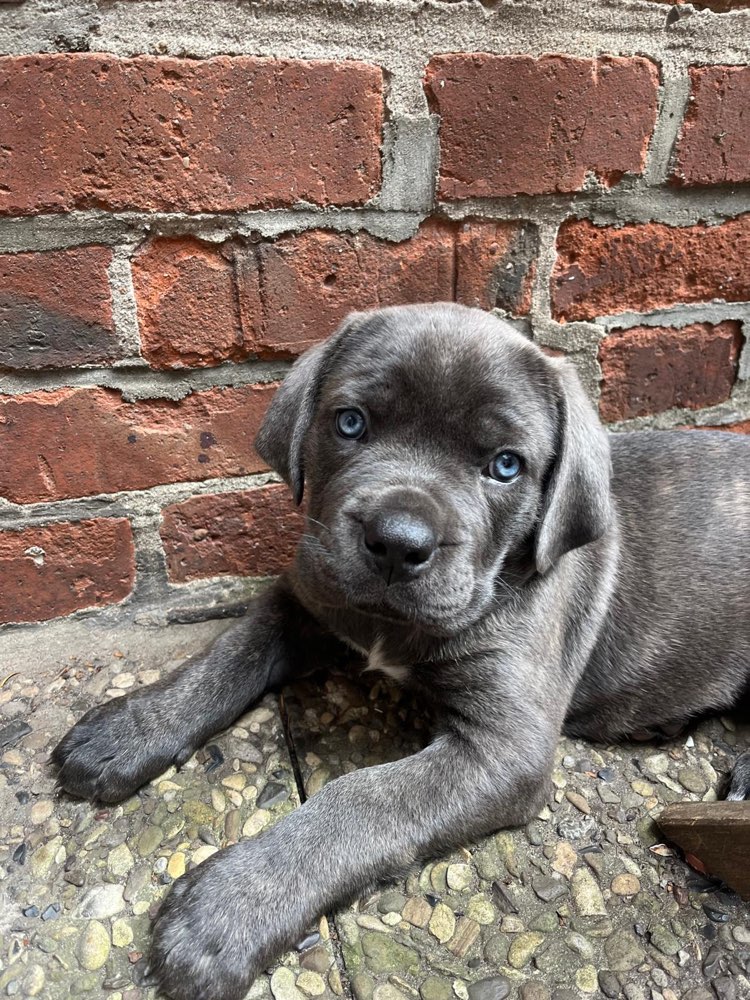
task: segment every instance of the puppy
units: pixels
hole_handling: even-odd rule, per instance
[[[239,1000],[257,974],[301,936],[314,919],[423,859],[534,816],[543,803],[559,734],[603,741],[685,722],[696,713],[729,708],[747,689],[750,678],[749,564],[750,441],[727,433],[666,432],[606,435],[568,362],[550,359],[512,328],[490,315],[451,304],[394,308],[351,316],[331,338],[298,359],[275,397],[256,442],[259,453],[287,481],[298,503],[307,497],[307,522],[293,569],[258,598],[245,618],[171,676],[91,711],[66,735],[54,752],[61,785],[74,795],[110,802],[122,799],[173,764],[180,765],[213,734],[226,727],[262,694],[350,651],[414,688],[433,721],[433,741],[414,757],[340,776],[272,829],[215,855],[175,883],[156,920],[150,970],[163,992],[180,1000]],[[748,796],[747,761],[730,790],[734,799]]]

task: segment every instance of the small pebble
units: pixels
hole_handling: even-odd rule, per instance
[[[519,996],[522,1000],[550,1000],[550,993],[547,987],[542,983],[538,981],[528,981],[520,987]]]
[[[180,851],[176,851],[170,858],[167,865],[167,872],[172,879],[180,878],[185,873],[186,867],[186,857],[184,853]]]
[[[106,963],[110,953],[110,940],[106,928],[99,922],[93,919],[87,925],[79,939],[76,951],[81,965],[85,969],[89,971],[95,971],[103,967]]]
[[[678,778],[683,787],[692,792],[698,794],[704,794],[708,789],[708,784],[702,772],[696,768],[683,768],[678,771]]]
[[[310,970],[303,970],[298,976],[296,984],[299,989],[308,996],[321,996],[325,991],[326,987],[325,982],[319,974]]]
[[[314,947],[321,941],[321,934],[317,931],[313,931],[300,940],[295,946],[296,950],[301,952]]]
[[[504,976],[498,975],[474,982],[468,986],[468,994],[469,1000],[504,1000],[510,995],[511,989],[511,982]]]
[[[456,891],[461,891],[469,887],[472,882],[472,871],[469,865],[463,864],[452,864],[448,866],[446,873],[446,880],[449,887]]]
[[[30,811],[30,820],[35,825],[40,825],[51,817],[53,810],[53,804],[51,800],[39,800],[35,802]]]
[[[270,809],[283,802],[289,797],[289,789],[284,785],[272,782],[269,782],[264,788],[258,796],[256,803],[259,808]]]
[[[285,967],[281,967],[275,970],[271,978],[270,985],[271,991],[275,1000],[302,1000],[302,995],[297,988],[294,974],[291,969]]]
[[[631,874],[621,874],[614,877],[611,883],[611,888],[614,893],[621,896],[631,896],[637,894],[641,888],[641,884],[638,878]]]
[[[571,879],[571,887],[578,912],[582,916],[606,916],[607,912],[601,891],[590,871],[583,867],[576,870]]]
[[[22,720],[15,720],[0,730],[0,748],[12,745],[33,731],[27,723]]]
[[[642,779],[638,779],[631,782],[631,788],[639,795],[645,798],[651,797],[654,793],[654,786],[650,783]]]
[[[668,956],[676,955],[680,948],[680,940],[666,928],[660,925],[655,925],[651,931],[651,944],[659,951]]]
[[[619,980],[616,974],[609,970],[603,970],[598,973],[598,979],[599,987],[606,997],[611,998],[618,998],[621,994],[621,988]]]
[[[573,791],[566,791],[566,797],[582,814],[589,815],[591,812],[591,808],[586,798],[582,795]]]
[[[544,940],[544,935],[537,932],[523,932],[515,937],[510,946],[508,954],[508,963],[514,968],[519,970],[525,966],[530,960]]]
[[[575,977],[576,986],[583,994],[588,995],[597,992],[598,985],[597,970],[595,966],[591,964],[587,964],[577,971]]]
[[[557,878],[550,876],[542,875],[532,879],[533,888],[538,897],[545,902],[550,902],[558,899],[568,894],[568,886],[561,878]]]
[[[442,943],[447,942],[453,934],[455,929],[455,917],[453,912],[445,903],[437,903],[433,910],[428,926],[429,930],[438,941]]]

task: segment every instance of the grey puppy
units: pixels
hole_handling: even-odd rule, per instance
[[[308,519],[294,568],[259,597],[244,619],[221,635],[212,648],[160,682],[92,710],[66,735],[54,752],[61,785],[75,796],[120,801],[173,763],[178,765],[270,688],[286,683],[314,663],[331,663],[355,652],[413,687],[433,721],[433,742],[413,757],[339,777],[269,831],[222,851],[177,881],[157,917],[150,961],[154,982],[178,1000],[238,1000],[264,967],[301,937],[314,919],[423,859],[534,816],[544,801],[559,734],[603,741],[679,723],[702,711],[726,709],[746,694],[750,677],[748,530],[750,526],[750,441],[731,434],[685,432],[606,435],[568,362],[549,358],[505,323],[479,311],[439,304],[353,314],[329,340],[298,359],[275,397],[257,440],[258,451],[288,482],[298,503],[306,492]],[[747,764],[736,771],[730,797],[745,798],[750,788]]]

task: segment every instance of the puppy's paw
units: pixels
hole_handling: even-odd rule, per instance
[[[117,802],[129,796],[146,782],[162,773],[172,764],[179,765],[189,758],[194,748],[182,745],[173,727],[166,726],[149,707],[149,700],[139,694],[117,698],[86,713],[53,750],[50,760],[58,769],[58,783],[63,789],[78,797],[105,802]]]
[[[301,937],[307,922],[277,852],[276,871],[260,841],[250,841],[224,850],[177,880],[161,908],[155,922],[149,964],[149,982],[157,985],[161,993],[175,1000],[242,1000],[253,981],[280,953]]]

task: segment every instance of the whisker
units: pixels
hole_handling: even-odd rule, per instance
[[[323,547],[323,544],[320,539],[316,536],[312,534],[303,532],[300,536],[300,538],[304,538],[314,542]]]
[[[314,518],[307,514],[307,520],[313,523],[318,525],[330,534],[332,530],[327,526],[318,520]]]

